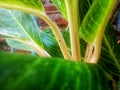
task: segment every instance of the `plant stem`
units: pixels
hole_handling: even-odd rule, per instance
[[[110,3],[109,2],[108,8],[105,13],[105,15],[104,19],[101,24],[101,26],[100,24],[98,29],[99,33],[98,31],[97,35],[94,41],[93,42],[88,44],[86,51],[85,58],[85,62],[92,63],[97,63],[99,59],[101,51],[102,37],[103,39],[104,32],[106,28],[108,22],[111,16],[112,12],[114,9],[117,2],[117,1],[118,0],[114,1]]]
[[[49,25],[53,32],[59,45],[63,55],[65,59],[71,59],[71,56],[69,51],[68,50],[67,46],[61,33],[61,32],[56,24],[57,23],[55,23],[46,15],[41,15],[40,17],[45,21],[47,21],[45,22]]]
[[[78,31],[78,1],[80,0],[75,0],[72,2],[72,6],[70,3],[70,0],[65,0],[66,8],[67,8],[67,12],[69,24],[70,37],[71,47],[72,58],[74,61],[78,61],[81,60],[80,45],[80,43]]]
[[[101,51],[101,48],[102,40],[98,40],[98,41],[93,42],[95,43],[89,44],[87,46],[85,57],[85,62],[92,63],[97,63],[99,59]]]

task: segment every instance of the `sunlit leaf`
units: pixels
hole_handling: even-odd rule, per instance
[[[22,10],[22,11],[30,13],[34,13],[38,12],[41,13],[45,13],[45,10],[40,0],[11,0],[13,1],[9,0],[0,0],[0,7],[2,7],[12,9]]]
[[[114,9],[115,3],[118,1],[116,0],[94,0],[90,8],[82,22],[81,26],[80,27],[80,37],[81,35],[83,39],[84,38],[87,42],[94,42],[95,40],[99,40],[99,37],[101,37],[101,34],[102,36],[105,29],[109,19],[112,13],[113,7]]]

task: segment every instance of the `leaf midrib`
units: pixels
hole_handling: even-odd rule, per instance
[[[11,11],[10,9],[9,11],[10,13],[13,17],[22,30],[28,37],[31,42],[32,42],[33,46],[35,46],[43,50],[43,48],[38,46],[36,43],[35,41],[34,43],[34,41],[31,37],[26,31],[23,27],[19,22],[16,17],[15,17]]]

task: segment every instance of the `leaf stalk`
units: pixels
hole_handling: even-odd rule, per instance
[[[79,0],[76,0],[71,3],[73,4],[71,7],[70,0],[65,0],[65,2],[67,11],[69,26],[70,38],[71,48],[72,60],[76,61],[80,61],[81,59],[80,44],[79,36],[78,31],[78,4]]]
[[[41,18],[45,21],[47,21],[45,22],[49,25],[53,32],[60,47],[62,53],[65,59],[69,59],[70,61],[71,57],[71,56],[67,46],[65,42],[61,32],[56,23],[55,23],[46,15],[42,15]]]

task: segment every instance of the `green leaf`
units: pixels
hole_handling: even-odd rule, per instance
[[[79,14],[80,24],[81,24],[88,11],[92,4],[94,0],[79,0]]]
[[[112,75],[116,75],[120,77],[120,45],[117,44],[116,39],[115,33],[113,28],[111,24],[108,24],[105,34],[103,40],[102,50],[100,59],[99,63],[108,73]]]
[[[108,80],[103,70],[99,65],[95,64],[91,64],[80,62],[82,63],[77,62],[65,61],[67,60],[56,58],[44,58],[28,56],[24,55],[12,54],[0,53],[1,60],[0,61],[0,90],[34,90],[32,89],[39,90],[81,90],[108,90]]]
[[[48,34],[48,30],[45,30],[40,32],[41,35],[41,39],[45,49],[52,57],[58,57],[63,58],[63,56],[61,52],[58,44],[54,36],[53,35],[53,34],[50,29]],[[19,42],[15,40],[9,38],[9,40],[7,37],[7,41],[8,45],[9,45],[13,48],[25,50],[31,51],[35,51],[34,50],[25,44],[21,42]]]
[[[51,0],[61,13],[64,17],[65,19],[69,19],[68,18],[66,9],[65,0]]]
[[[44,54],[48,54],[46,53],[48,52],[44,51],[44,47],[42,43],[41,38],[40,31],[36,23],[33,18],[33,16],[25,13],[21,13],[23,12],[13,10],[13,11],[5,9],[0,9],[0,35],[5,36],[3,37],[14,39],[12,40],[17,40],[17,42],[21,42],[25,44],[30,48],[32,48],[32,50],[34,50],[37,54],[41,55],[42,53]]]
[[[23,50],[31,51],[35,51],[31,48],[29,48],[31,47],[23,43],[13,39],[14,38],[6,38],[7,44],[12,48]]]
[[[100,37],[102,37],[103,34],[109,19],[112,13],[112,11],[117,1],[118,0],[94,0],[89,10],[84,18],[80,27],[80,31],[79,32],[80,36],[88,42],[94,42],[95,40],[99,41]]]
[[[13,1],[9,0],[0,0],[0,7],[2,7],[12,9],[22,10],[22,11],[30,13],[34,13],[38,12],[41,13],[45,13],[45,10],[40,0],[11,0]]]
[[[52,29],[47,29],[49,30],[43,30],[41,33],[41,37],[45,50],[53,57],[62,57],[63,59],[63,56],[61,52],[60,48],[56,40],[56,39],[53,34],[51,30]]]

